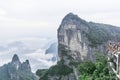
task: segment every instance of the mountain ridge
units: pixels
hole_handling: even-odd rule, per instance
[[[34,76],[36,75],[31,72],[31,68],[29,62],[29,60],[24,61],[26,62],[21,63],[18,56],[16,55],[18,54],[14,54],[13,59],[12,57],[12,61],[7,64],[6,64],[1,67],[0,68],[0,73],[1,77],[0,75],[0,80],[38,80],[36,76]]]

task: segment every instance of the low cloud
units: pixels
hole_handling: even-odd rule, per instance
[[[19,57],[21,61],[22,62],[26,60],[27,59],[29,60],[32,68],[33,73],[34,72],[38,69],[44,69],[48,68],[53,65],[57,63],[52,61],[52,57],[55,55],[51,54],[45,54],[45,51],[50,45],[53,41],[53,39],[47,38],[41,38],[33,37],[29,37],[27,38],[23,38],[18,40],[14,40],[6,42],[8,44],[1,45],[0,56],[0,66],[2,66],[2,65],[7,63],[11,61],[14,54],[17,54]],[[1,48],[4,47],[3,49]]]

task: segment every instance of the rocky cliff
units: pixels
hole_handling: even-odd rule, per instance
[[[26,62],[21,63],[18,56],[15,54],[13,57],[11,62],[7,64],[3,65],[5,66],[0,67],[0,80],[37,80],[36,76],[31,72],[31,68],[28,60],[24,61]]]
[[[120,37],[119,32],[120,34],[120,28],[114,26],[103,24],[96,23],[90,22],[88,22],[78,17],[78,16],[71,13],[67,14],[69,15],[66,15],[61,24],[58,30],[58,41],[59,47],[63,46],[66,47],[67,50],[71,52],[69,53],[72,57],[78,61],[84,60],[87,59],[93,60],[94,56],[94,52],[99,52],[106,53],[105,50],[105,44],[109,41],[120,41]],[[60,48],[59,50],[59,58],[61,58],[61,53],[62,55]]]
[[[77,80],[78,78],[78,74],[76,65],[83,61],[88,60],[95,61],[95,57],[96,53],[107,55],[106,52],[106,43],[110,41],[120,41],[120,28],[111,25],[96,23],[92,22],[88,22],[80,18],[76,15],[72,14],[74,13],[68,13],[63,19],[59,28],[58,29],[58,56],[59,56],[58,60],[58,64],[54,66],[47,70],[46,74],[43,75],[40,80]]]

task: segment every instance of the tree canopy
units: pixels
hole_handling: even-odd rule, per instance
[[[116,77],[114,73],[113,74],[113,70],[112,72],[111,70],[107,64],[107,59],[105,58],[106,57],[98,54],[97,53],[96,61],[94,62],[90,61],[86,61],[79,64],[78,66],[78,70],[80,74],[79,76],[79,80],[115,80]]]

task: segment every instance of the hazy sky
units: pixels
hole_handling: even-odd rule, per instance
[[[1,40],[26,37],[31,37],[35,36],[36,37],[40,36],[51,37],[55,37],[56,35],[56,31],[63,17],[70,12],[72,12],[79,15],[82,18],[87,20],[88,21],[93,21],[97,22],[111,24],[120,26],[120,0],[0,0],[0,38]]]
[[[72,12],[82,18],[88,21],[92,21],[101,23],[105,23],[115,25],[120,26],[120,0],[0,0],[0,45],[7,42],[6,40],[10,41],[11,40],[17,39],[21,40],[28,42],[30,46],[34,47],[36,46],[37,47],[44,46],[44,45],[48,46],[47,42],[49,42],[48,38],[57,38],[56,33],[57,35],[57,29],[59,26],[64,16],[69,13]],[[33,52],[36,54],[30,54],[28,55],[26,54],[25,58],[29,58],[31,62],[31,64],[34,59],[37,61],[36,63],[40,62],[40,67],[48,66],[52,64],[51,62],[45,60],[47,59],[49,55],[45,55],[42,51],[45,51],[40,48],[41,52]],[[12,59],[10,57],[10,59],[6,57],[6,55],[9,57],[13,56],[14,51],[11,52],[11,47],[10,50],[2,52],[0,50],[0,64],[3,65],[5,60],[7,62]],[[17,51],[22,48],[16,48],[18,49]],[[25,48],[29,49],[28,47]],[[37,66],[36,70],[38,68]],[[22,57],[21,55],[20,58]],[[33,63],[32,66],[34,65]],[[45,41],[44,39],[45,37]],[[42,38],[42,42],[41,40]]]

